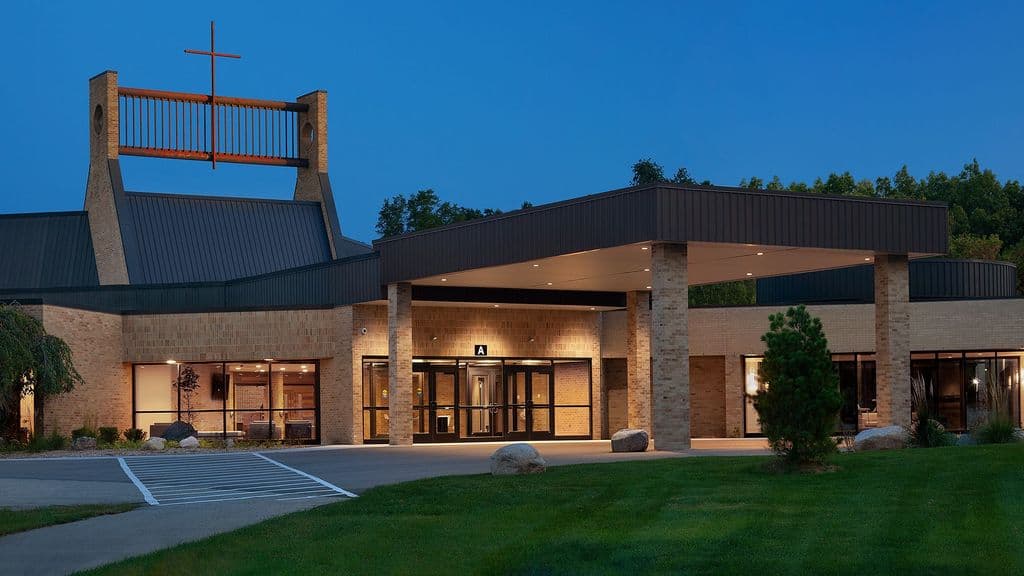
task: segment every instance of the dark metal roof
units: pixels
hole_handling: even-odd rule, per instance
[[[120,217],[129,219],[128,227],[121,225],[131,284],[156,284],[222,281],[331,261],[330,246],[319,203],[284,200],[265,200],[140,193],[126,193],[127,212]]]
[[[27,290],[0,290],[0,301],[39,302],[52,305],[114,313],[163,313],[312,308],[324,308],[378,300],[386,297],[379,280],[378,254],[372,253],[253,277],[220,282],[146,285],[123,285]]]
[[[910,299],[917,300],[1007,298],[1016,297],[1017,268],[1013,264],[1004,262],[950,259],[925,259],[909,262]],[[874,268],[870,264],[847,268],[798,274],[757,280],[757,303],[763,305],[784,305],[802,303],[854,302],[859,303],[872,302],[874,297]]]
[[[582,251],[648,241],[684,242],[693,241],[866,250],[883,253],[937,255],[947,252],[947,207],[940,203],[792,193],[719,187],[661,185],[628,188],[379,240],[374,244],[381,254],[383,282],[389,283],[470,269],[501,265]]]
[[[0,215],[0,289],[22,288],[29,289],[56,287],[98,285],[98,277],[87,215],[84,211],[47,213]]]

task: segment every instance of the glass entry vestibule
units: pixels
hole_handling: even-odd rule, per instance
[[[449,358],[441,359],[419,358],[413,362],[412,398],[414,442],[437,442],[503,440],[590,439],[592,435],[591,363],[588,359]],[[388,406],[392,399],[389,389],[387,359],[367,357],[363,363],[363,420],[364,442],[387,441],[390,423]]]

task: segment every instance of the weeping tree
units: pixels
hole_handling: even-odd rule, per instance
[[[766,345],[765,355],[759,369],[760,377],[766,388],[755,396],[754,403],[762,428],[772,448],[787,464],[797,466],[822,463],[837,447],[832,437],[842,402],[836,373],[820,319],[811,316],[803,305],[770,316],[770,330],[761,337]]]
[[[2,428],[0,435],[8,437],[16,437],[19,431],[20,403],[23,398],[33,393],[35,408],[35,431],[41,431],[43,426],[45,398],[69,392],[77,385],[82,383],[82,379],[74,366],[70,347],[60,338],[47,334],[41,321],[29,315],[19,305],[0,305],[0,421]]]

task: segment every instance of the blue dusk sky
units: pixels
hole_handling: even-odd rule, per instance
[[[217,20],[218,49],[243,54],[243,60],[219,63],[218,94],[288,100],[315,89],[327,89],[330,100],[330,173],[344,234],[366,241],[373,239],[377,209],[386,197],[430,187],[444,199],[474,207],[517,208],[524,200],[537,204],[627,186],[633,161],[650,156],[672,173],[683,164],[698,179],[731,186],[752,175],[806,181],[849,169],[857,179],[891,175],[905,163],[917,177],[934,170],[956,172],[973,157],[1003,178],[1024,179],[1024,3],[1014,2],[406,2],[245,2],[234,4],[216,2],[13,2],[5,5],[0,30],[4,69],[0,84],[2,179],[0,213],[82,209],[88,161],[87,78],[108,68],[119,71],[121,86],[208,92],[208,59],[183,54],[183,48],[208,48],[209,19]],[[128,190],[290,199],[294,169],[225,165],[212,172],[208,163],[124,158],[122,166]]]

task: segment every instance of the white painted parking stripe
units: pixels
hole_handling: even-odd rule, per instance
[[[157,505],[158,503],[151,493],[132,471],[128,466],[123,458],[118,458],[119,463],[121,468],[137,488],[143,496],[147,503],[151,505]]]
[[[254,455],[263,459],[280,467],[306,477],[331,489],[352,498],[358,497],[356,494],[343,489],[327,482],[319,478],[306,473],[302,471],[288,466],[259,453],[254,453]]]
[[[150,504],[163,506],[267,498],[290,500],[338,496],[357,497],[354,493],[347,491],[319,478],[256,453],[129,457],[118,459],[122,468]]]

